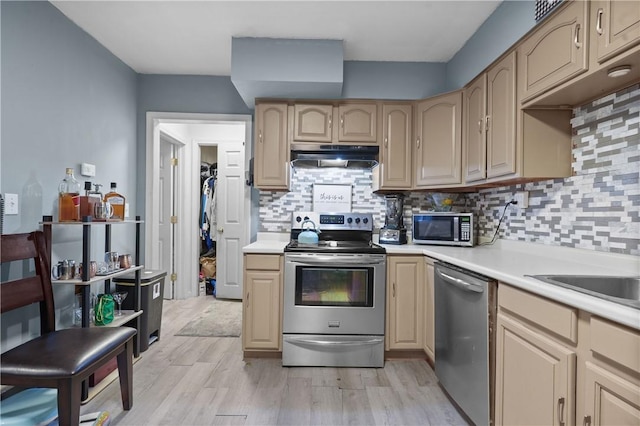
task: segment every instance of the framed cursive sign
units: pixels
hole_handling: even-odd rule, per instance
[[[313,184],[313,212],[351,212],[352,185],[336,184]]]

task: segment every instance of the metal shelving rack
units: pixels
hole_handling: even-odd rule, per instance
[[[122,311],[125,315],[116,318],[107,326],[114,327],[134,322],[138,332],[134,338],[134,358],[138,358],[140,351],[140,337],[141,293],[140,286],[141,270],[145,267],[139,264],[140,254],[140,237],[142,220],[139,215],[133,220],[111,221],[93,221],[90,216],[84,216],[80,222],[61,222],[53,221],[53,216],[44,216],[41,223],[47,244],[49,260],[51,264],[52,234],[52,227],[57,226],[82,226],[82,265],[89,265],[91,260],[91,243],[92,227],[99,226],[105,226],[105,252],[111,251],[111,227],[129,224],[135,224],[135,251],[133,262],[135,266],[106,275],[91,277],[89,267],[83,267],[81,279],[57,280],[51,280],[55,284],[61,284],[72,285],[80,287],[80,291],[82,303],[82,314],[81,327],[92,327],[90,320],[90,284],[104,281],[105,293],[111,293],[111,279],[135,270],[135,287],[133,295],[133,303],[134,309],[130,311]],[[82,388],[82,401],[87,400],[89,395],[88,382],[84,381]]]

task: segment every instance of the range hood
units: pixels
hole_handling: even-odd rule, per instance
[[[379,147],[375,146],[342,145],[334,144],[326,145],[312,144],[291,144],[291,163],[294,168],[308,168],[331,167],[354,168],[361,168],[370,169],[378,164],[377,158],[379,151]]]

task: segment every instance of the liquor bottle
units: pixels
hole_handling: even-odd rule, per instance
[[[74,168],[66,168],[66,175],[59,186],[59,221],[80,221],[80,183],[75,178],[73,172],[74,172]]]
[[[124,220],[125,201],[125,197],[120,194],[116,191],[116,183],[111,181],[110,188],[110,192],[104,195],[103,201],[108,201],[113,208],[113,214],[112,219],[119,220]]]

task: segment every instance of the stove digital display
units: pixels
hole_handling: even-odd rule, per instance
[[[320,224],[342,225],[345,223],[344,220],[344,215],[320,215]]]

